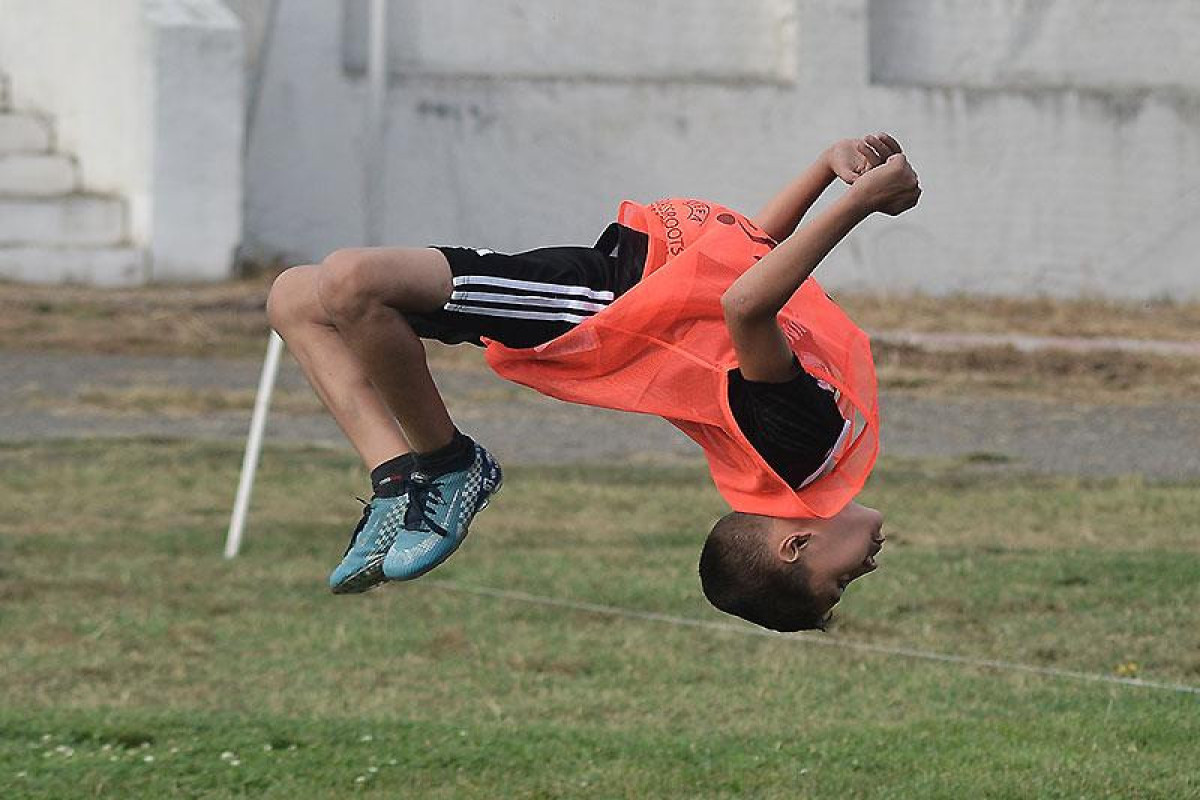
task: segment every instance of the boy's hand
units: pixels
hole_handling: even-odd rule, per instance
[[[872,169],[885,163],[890,156],[902,152],[899,143],[887,133],[880,133],[876,135],[868,134],[862,138],[838,140],[825,151],[825,159],[832,171],[847,184],[853,184],[860,177]]]
[[[891,216],[896,216],[914,207],[922,194],[918,176],[903,153],[896,153],[888,158],[885,163],[858,178],[847,193],[847,197],[853,197],[866,213],[881,212]]]

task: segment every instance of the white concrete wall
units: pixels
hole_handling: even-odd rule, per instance
[[[883,128],[905,141],[927,188],[919,210],[897,220],[875,218],[836,251],[818,275],[832,286],[1008,293],[1200,297],[1200,272],[1195,266],[1200,234],[1190,223],[1200,212],[1200,58],[1182,45],[1162,78],[1160,41],[1168,27],[1180,43],[1200,41],[1200,20],[1184,0],[1160,0],[1172,20],[1131,27],[1121,2],[1095,0],[1093,28],[1069,27],[1070,17],[1086,13],[1084,0],[878,0],[755,0],[600,4],[467,0],[393,0],[406,10],[394,31],[386,161],[388,238],[397,243],[459,243],[505,250],[592,239],[624,196],[647,200],[666,194],[701,194],[751,211],[834,138]],[[362,0],[284,0],[274,34],[248,160],[248,231],[256,252],[307,261],[362,238]],[[1144,61],[1100,67],[1101,52],[1144,52]],[[918,43],[909,23],[926,25]]]
[[[0,71],[10,76],[15,107],[43,112],[53,119],[59,150],[77,156],[85,191],[118,195],[129,204],[129,235],[132,245],[148,250],[154,280],[205,280],[228,276],[241,234],[244,65],[239,21],[217,0],[107,0],[98,3],[75,0],[0,0]]]
[[[1190,0],[914,0],[870,0],[870,33],[872,73],[878,82],[1001,88],[1156,89],[1171,87],[1197,88],[1200,59],[1200,3]]]
[[[492,3],[475,0],[406,0],[392,3],[389,16],[390,64],[395,73],[502,79],[687,80],[707,80],[719,82],[784,81],[794,78],[796,5],[792,0],[756,0],[750,13],[733,13],[739,8],[728,0],[607,0],[590,8],[555,0],[524,0],[518,3]],[[369,0],[346,0],[343,51],[346,68],[360,72],[365,68]],[[652,47],[647,35],[657,33],[670,39],[670,47]],[[720,43],[714,42],[714,32],[720,32]]]
[[[216,280],[231,275],[234,254],[242,235],[245,96],[244,43],[237,18],[217,0],[143,0],[152,60],[151,118],[153,218],[151,235],[152,275],[158,281]]]
[[[90,191],[122,195],[130,204],[133,239],[140,242],[149,241],[151,166],[145,155],[149,151],[150,108],[145,99],[149,77],[145,28],[141,22],[141,0],[109,0],[99,3],[70,0],[0,0],[0,72],[9,75],[14,104],[18,109],[39,111],[52,115],[58,148],[78,156],[82,183]]]

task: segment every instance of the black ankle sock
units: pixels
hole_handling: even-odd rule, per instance
[[[428,453],[417,453],[415,469],[430,476],[437,476],[465,469],[470,466],[474,459],[474,441],[470,438],[456,429],[454,436],[450,443],[435,451]]]
[[[401,485],[415,467],[416,459],[413,453],[406,453],[384,462],[371,470],[370,476],[373,493],[379,497],[398,496],[401,492]]]

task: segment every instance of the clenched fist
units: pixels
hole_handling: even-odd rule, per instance
[[[921,192],[918,175],[898,147],[897,151],[886,159],[881,165],[874,167],[856,179],[848,192],[867,213],[880,212],[892,216],[898,215],[914,207],[920,198]]]
[[[869,134],[861,138],[852,138],[839,140],[829,147],[824,154],[826,162],[832,171],[847,184],[853,184],[860,177],[872,169],[881,165],[892,155],[902,152],[900,145],[893,137],[886,133]]]

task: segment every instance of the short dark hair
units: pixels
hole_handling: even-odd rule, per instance
[[[700,557],[699,571],[703,592],[712,605],[722,611],[769,629],[782,632],[819,629],[825,631],[831,616],[811,591],[808,572],[802,563],[783,563],[771,557],[767,545],[771,518],[734,511],[717,521],[707,538]]]

